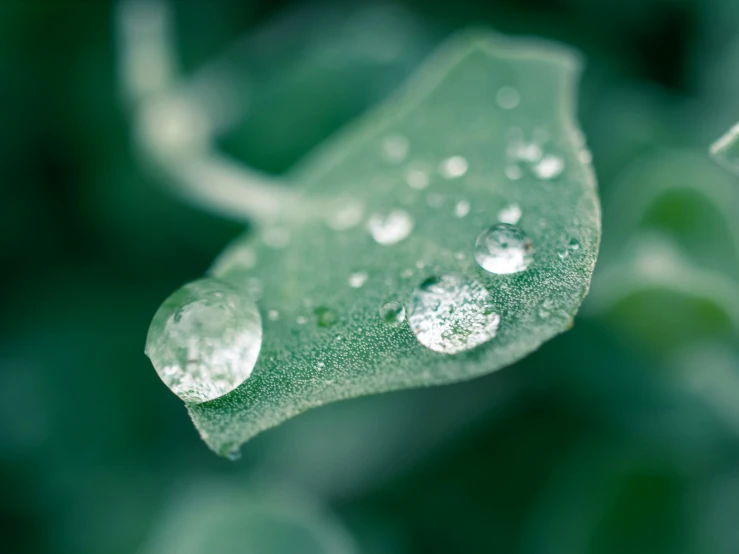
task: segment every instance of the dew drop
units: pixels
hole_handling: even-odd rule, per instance
[[[317,362],[316,367],[316,368],[318,371],[322,371],[325,367],[325,363],[323,362]]]
[[[455,216],[460,218],[464,217],[469,214],[471,206],[469,202],[462,200],[457,203],[454,210]]]
[[[532,168],[536,176],[541,179],[552,179],[560,175],[565,168],[563,159],[555,155],[549,154],[542,158],[539,162],[535,164]]]
[[[163,382],[178,396],[186,402],[197,403],[215,399],[232,391],[249,377],[256,363],[262,341],[262,327],[260,315],[255,303],[246,295],[219,279],[206,278],[185,285],[170,296],[160,307],[154,317],[147,337],[146,352]]]
[[[349,277],[349,283],[352,288],[359,288],[363,286],[366,282],[368,278],[368,274],[365,272],[354,272]]]
[[[497,103],[502,109],[509,110],[515,108],[520,103],[520,95],[517,89],[509,86],[504,86],[499,89],[496,96]]]
[[[395,326],[405,321],[405,308],[401,303],[395,300],[393,300],[385,303],[380,307],[379,312],[381,318],[384,323]]]
[[[401,272],[401,277],[404,278],[410,278],[413,274],[414,273],[412,269],[406,269]]]
[[[392,245],[404,239],[411,233],[414,224],[413,220],[409,214],[402,210],[395,210],[386,215],[374,214],[370,218],[368,224],[368,228],[372,236],[377,243],[384,245]]]
[[[468,162],[463,156],[452,156],[442,161],[439,168],[441,175],[446,178],[451,179],[461,177],[468,171]]]
[[[268,319],[271,321],[275,321],[279,319],[279,314],[278,310],[273,309],[268,311]]]
[[[324,328],[333,326],[338,320],[338,313],[334,310],[327,307],[322,306],[315,309],[314,313],[317,319],[318,326]]]
[[[495,311],[491,295],[481,284],[474,280],[455,274],[427,278],[412,293],[408,308],[408,318],[411,329],[420,343],[433,351],[448,354],[453,354],[471,349],[495,337],[500,323],[500,317]]]
[[[308,320],[307,319],[305,316],[299,316],[297,317],[296,318],[296,323],[300,325],[302,325],[306,324]]]
[[[412,188],[419,190],[426,188],[429,184],[429,176],[427,172],[417,168],[409,168],[405,173],[405,179],[407,184]]]
[[[513,225],[505,223],[499,223],[482,232],[478,237],[475,244],[475,259],[482,268],[489,272],[497,274],[511,274],[526,270],[533,260],[533,246],[531,241],[523,230]]]
[[[521,209],[519,205],[514,203],[505,207],[499,211],[498,216],[498,220],[502,223],[506,223],[514,225],[518,223],[522,215]]]

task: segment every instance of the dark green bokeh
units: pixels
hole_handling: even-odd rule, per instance
[[[4,552],[125,553],[143,550],[160,531],[185,491],[217,480],[236,491],[269,481],[316,497],[343,523],[363,553],[467,552],[728,554],[739,551],[739,417],[731,409],[739,358],[731,302],[715,301],[716,281],[738,291],[739,250],[732,236],[733,225],[709,199],[718,186],[724,209],[739,208],[739,181],[707,160],[707,146],[739,119],[739,5],[733,0],[561,0],[364,3],[189,1],[176,4],[176,36],[185,71],[196,69],[246,32],[242,63],[250,78],[251,117],[221,140],[222,150],[259,169],[281,173],[330,133],[388,95],[441,40],[460,27],[486,24],[511,34],[540,35],[565,42],[583,51],[588,65],[581,88],[580,118],[593,154],[604,205],[604,246],[589,300],[574,329],[512,368],[470,383],[355,400],[309,412],[248,443],[238,464],[215,457],[198,437],[180,401],[161,383],[142,352],[148,325],[160,302],[182,283],[197,278],[241,227],[184,204],[141,166],[130,139],[132,126],[118,82],[113,4],[93,1],[7,0],[0,4],[0,247],[3,281],[0,297],[0,503]],[[711,273],[688,281],[689,294],[676,294],[657,278],[654,295],[638,289],[609,308],[597,299],[608,296],[609,269],[626,267],[630,243],[656,230],[680,247],[690,268]],[[351,55],[351,45],[371,37],[372,19],[384,9],[400,15],[395,33],[404,39],[401,54],[385,62]],[[640,191],[689,179],[693,192],[668,193],[632,225]],[[690,384],[703,375],[721,375],[700,389]],[[344,54],[327,65],[325,57],[332,48]]]

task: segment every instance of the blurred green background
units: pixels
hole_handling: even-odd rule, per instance
[[[135,114],[121,87],[115,3],[99,1],[3,0],[0,4],[0,264],[0,511],[3,553],[245,552],[428,553],[438,552],[720,554],[739,553],[739,180],[708,159],[707,146],[739,119],[739,4],[734,0],[551,0],[346,2],[185,0],[173,6],[173,34],[184,80],[196,76],[215,59],[228,64],[242,118],[218,138],[221,151],[254,168],[279,175],[329,134],[391,93],[438,43],[458,28],[487,24],[504,32],[553,38],[581,49],[587,61],[578,109],[599,180],[604,211],[604,241],[592,288],[573,329],[515,366],[469,383],[358,399],[314,410],[260,436],[243,447],[237,464],[217,457],[199,439],[181,402],[162,384],[142,352],[148,324],[159,303],[184,282],[199,277],[241,226],[201,211],[169,193],[163,178],[143,163],[133,141]]]

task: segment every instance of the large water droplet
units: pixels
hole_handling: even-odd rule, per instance
[[[533,246],[531,241],[523,230],[513,225],[505,223],[499,223],[480,233],[475,244],[475,258],[480,266],[487,271],[496,274],[507,274],[516,273],[527,269],[533,260]]]
[[[383,322],[393,326],[398,325],[405,320],[405,308],[400,302],[393,300],[385,303],[380,307],[379,313]]]
[[[171,295],[161,306],[154,317],[147,336],[146,352],[160,377],[171,390],[186,402],[200,403],[220,397],[235,389],[249,377],[256,363],[262,341],[262,328],[260,315],[255,304],[248,296],[220,280],[209,278],[187,284]]]
[[[409,214],[403,210],[395,210],[386,215],[373,214],[368,223],[368,228],[372,236],[377,243],[385,245],[392,245],[404,239],[409,235],[413,228],[413,220]]]
[[[495,337],[500,321],[500,316],[496,313],[490,293],[478,282],[456,274],[428,278],[412,293],[408,308],[409,324],[418,341],[427,348],[440,353],[452,354],[471,349]]]

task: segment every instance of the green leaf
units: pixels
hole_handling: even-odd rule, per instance
[[[712,145],[710,151],[712,156],[722,165],[734,173],[739,174],[739,123],[732,128]]]
[[[315,554],[352,554],[356,552],[354,541],[338,520],[310,498],[266,484],[258,486],[252,485],[246,490],[235,491],[233,487],[217,482],[206,482],[190,488],[174,501],[143,550],[146,554],[204,554],[218,552],[223,554],[249,552],[259,553],[290,554],[297,552]]]
[[[181,317],[192,309],[221,309],[237,329],[240,324],[234,307],[250,297],[255,299],[263,321],[261,350],[252,372],[239,388],[212,400],[187,406],[204,440],[219,454],[229,454],[255,434],[312,407],[347,398],[404,388],[449,383],[472,378],[505,367],[572,326],[573,317],[587,292],[600,238],[600,211],[593,174],[574,117],[574,87],[580,64],[572,53],[552,44],[502,38],[487,31],[462,34],[443,47],[396,97],[327,144],[290,175],[306,196],[303,210],[289,213],[233,242],[213,266],[209,280],[189,285],[162,306],[150,329],[146,350],[160,373],[194,371],[221,379],[232,346],[215,340],[208,319]],[[478,236],[498,222],[519,220],[516,229],[498,228],[519,250],[501,261],[487,255],[482,268],[476,260]]]

